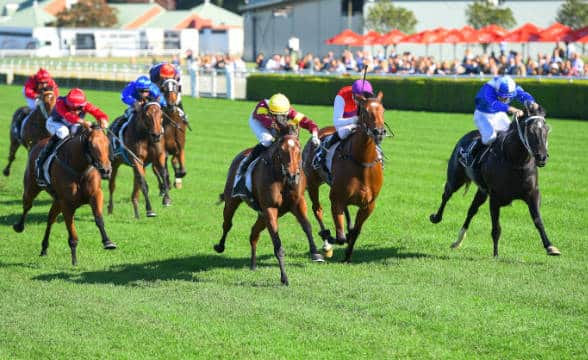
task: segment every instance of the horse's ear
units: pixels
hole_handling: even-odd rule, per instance
[[[362,105],[366,103],[367,102],[367,98],[365,96],[361,95],[355,95],[355,98],[358,103]]]
[[[379,91],[377,95],[377,98],[380,103],[382,102],[383,96],[383,92],[381,91]]]

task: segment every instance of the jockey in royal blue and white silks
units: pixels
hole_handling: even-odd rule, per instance
[[[517,86],[512,78],[508,76],[497,76],[482,86],[475,98],[475,104],[474,121],[479,130],[481,135],[482,143],[486,145],[493,143],[497,136],[497,132],[507,130],[510,124],[510,120],[507,113],[515,113],[520,116],[522,111],[509,105],[511,100],[515,99],[526,105],[530,105],[535,103],[534,98],[519,86]]]
[[[130,107],[125,111],[125,115],[129,118],[133,110],[137,110],[143,101],[156,101],[163,107],[167,106],[165,99],[162,95],[159,88],[154,84],[151,81],[147,76],[140,76],[137,80],[130,82],[124,89],[121,94],[121,100]]]

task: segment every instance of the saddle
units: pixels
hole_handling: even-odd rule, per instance
[[[250,163],[244,175],[243,175],[245,183],[245,196],[234,195],[234,196],[241,197],[250,207],[256,211],[261,211],[261,208],[253,196],[252,189],[252,173],[254,169],[260,160],[262,156],[259,156]],[[234,194],[239,182],[243,181],[240,176],[236,173],[233,185],[233,192]],[[244,157],[239,164],[240,165],[245,161],[246,157]]]
[[[489,153],[496,153],[492,150],[498,142],[498,138],[491,146],[483,145],[479,136],[477,136],[459,148],[457,153],[458,161],[463,167],[468,178],[469,178],[477,184],[479,188],[486,192],[487,186],[484,181],[481,172],[481,165],[483,160],[487,158]],[[470,164],[467,160],[469,153],[475,145],[476,142],[478,142],[477,146],[478,148]]]
[[[27,107],[22,107],[17,110],[17,112],[14,121],[12,124],[12,129],[11,129],[15,137],[20,141],[22,141],[21,131],[23,127],[25,118],[32,113],[32,109],[31,109]]]
[[[51,184],[51,179],[49,171],[52,163],[56,156],[58,150],[67,142],[73,137],[69,136],[65,138],[60,140],[59,140],[52,150],[43,158],[37,158],[37,161],[35,163],[35,171],[37,175],[37,180],[42,188]],[[45,145],[49,147],[49,144]],[[38,155],[41,156],[41,154]]]

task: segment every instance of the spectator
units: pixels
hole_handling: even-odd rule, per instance
[[[265,65],[264,53],[262,52],[260,52],[257,56],[255,61],[257,70],[261,70],[265,69]]]

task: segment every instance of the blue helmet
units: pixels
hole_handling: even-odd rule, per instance
[[[509,76],[503,76],[495,78],[495,88],[499,97],[508,98],[513,98],[516,94],[516,85],[513,79]]]
[[[137,79],[134,86],[136,91],[149,90],[152,84],[151,80],[146,76],[141,76],[137,78]]]

